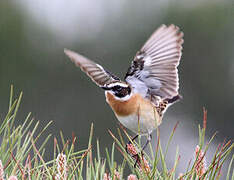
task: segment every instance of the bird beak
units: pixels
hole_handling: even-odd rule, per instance
[[[112,89],[106,86],[102,86],[101,88],[105,90],[109,90]]]

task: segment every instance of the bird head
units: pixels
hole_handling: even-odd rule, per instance
[[[114,95],[117,99],[125,100],[132,95],[131,94],[132,91],[130,86],[128,86],[130,85],[124,82],[118,81],[117,82],[113,82],[109,84],[102,86],[102,87],[105,91],[109,92]]]

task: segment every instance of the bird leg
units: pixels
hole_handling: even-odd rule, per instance
[[[132,143],[136,138],[138,138],[139,135],[136,135],[136,136],[132,138],[133,139],[129,141],[126,145],[126,152],[132,155],[132,157],[136,160],[134,164],[134,167],[136,167],[136,165],[140,163],[140,157]],[[142,158],[144,154],[143,152],[145,148],[146,148],[150,141],[151,141],[152,137],[151,133],[150,132],[147,138],[147,140],[143,147],[141,151],[141,154]]]
[[[142,154],[143,152],[143,151],[147,146],[151,140],[152,138],[152,134],[148,134],[147,140],[142,149]]]
[[[138,133],[137,135],[136,135],[131,139],[132,140],[127,143],[130,143],[132,142],[139,137]]]

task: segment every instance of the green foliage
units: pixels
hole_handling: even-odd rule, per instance
[[[35,122],[31,117],[31,112],[27,115],[23,124],[15,126],[15,121],[22,96],[22,92],[17,99],[13,99],[13,87],[11,87],[9,109],[5,117],[0,125],[0,159],[3,165],[0,170],[0,178],[8,179],[10,176],[14,175],[21,179],[76,179],[80,180],[87,179],[105,179],[110,180],[127,179],[123,175],[128,168],[138,179],[176,180],[175,179],[187,180],[206,179],[212,180],[221,178],[221,169],[227,158],[231,153],[234,145],[229,141],[219,145],[210,164],[206,164],[205,160],[205,156],[211,142],[215,136],[215,134],[210,138],[209,142],[205,143],[206,117],[207,112],[204,109],[203,127],[199,127],[199,142],[195,152],[196,156],[192,162],[190,162],[185,172],[178,176],[176,169],[180,160],[179,149],[177,146],[173,168],[168,166],[166,160],[167,152],[174,135],[177,125],[176,124],[169,138],[165,151],[162,148],[160,138],[160,132],[157,128],[157,133],[158,141],[155,149],[150,143],[150,151],[149,155],[145,153],[141,154],[140,137],[138,142],[132,142],[130,137],[123,127],[118,129],[118,138],[110,130],[109,133],[113,138],[114,142],[110,150],[106,148],[106,158],[101,158],[99,142],[97,139],[97,152],[94,157],[92,150],[93,124],[91,126],[90,134],[87,149],[76,151],[74,147],[76,142],[76,137],[72,138],[71,142],[64,139],[62,132],[60,134],[60,138],[62,142],[62,149],[59,145],[54,137],[54,151],[51,161],[46,162],[43,158],[48,140],[52,135],[46,137],[41,145],[37,143],[40,137],[51,123],[49,123],[41,130],[39,130],[39,122]],[[234,179],[234,172],[232,166],[234,156],[232,155],[226,179]],[[120,152],[123,158],[122,162],[118,164],[115,158],[116,151]],[[128,154],[126,151],[126,142],[123,140],[127,138],[133,143],[128,147]],[[137,155],[133,152],[139,152]],[[140,157],[136,163],[137,157]],[[1,174],[4,170],[4,175]],[[133,166],[137,163],[136,167]]]

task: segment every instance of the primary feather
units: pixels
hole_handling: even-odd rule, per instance
[[[74,62],[76,66],[80,67],[82,71],[84,71],[99,87],[104,86],[107,84],[109,84],[120,80],[119,78],[103,68],[101,65],[97,64],[83,56],[70,50],[66,49],[64,51],[67,56]]]

